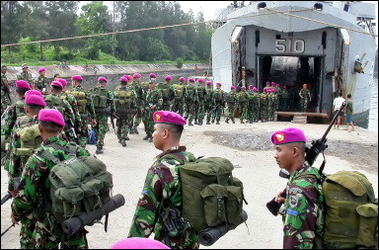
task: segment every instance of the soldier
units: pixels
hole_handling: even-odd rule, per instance
[[[214,112],[215,114],[213,118],[212,122],[213,124],[216,119],[216,124],[219,125],[220,123],[221,115],[225,106],[225,93],[221,88],[222,84],[221,83],[217,83],[216,85],[216,89],[214,90],[213,97],[215,101],[214,104]]]
[[[17,118],[21,116],[25,115],[24,106],[25,108],[25,94],[29,89],[30,91],[31,87],[29,83],[23,80],[17,80],[16,83],[16,93],[19,100],[15,103],[10,106],[6,112],[4,112],[2,119],[1,131],[2,133],[5,137],[4,139],[8,139],[11,135]],[[3,125],[3,121],[4,119],[4,123]]]
[[[22,64],[22,72],[17,75],[17,79],[19,80],[23,80],[29,83],[32,88],[32,89],[36,89],[32,75],[29,71],[29,67],[25,64]]]
[[[47,86],[49,86],[49,81],[45,75],[46,73],[46,69],[44,68],[40,68],[38,71],[39,75],[35,83],[34,89],[40,90],[42,93],[42,94],[46,95],[47,93]]]
[[[265,92],[266,92],[266,90],[270,89],[270,82],[268,81],[266,81],[265,86],[262,91]]]
[[[214,92],[212,87],[212,83],[211,81],[207,81],[206,84],[206,90],[205,103],[204,108],[205,106],[205,112],[207,115],[207,120],[206,124],[208,125],[212,124],[210,123],[212,116],[212,109],[214,105],[213,92]]]
[[[189,85],[186,86],[184,96],[185,96],[186,108],[186,115],[185,119],[187,120],[188,118],[188,124],[189,126],[193,126],[193,124],[192,122],[195,118],[195,106],[196,96],[195,81],[192,77],[188,79]]]
[[[241,124],[243,124],[245,123],[244,120],[247,120],[248,101],[248,95],[246,91],[246,87],[244,85],[242,88],[241,86],[241,90],[238,94],[238,102],[240,110],[240,120]]]
[[[114,104],[113,99],[114,101],[113,92],[106,90],[107,79],[104,77],[100,77],[96,80],[98,81],[98,86],[89,90],[91,94],[93,100],[96,116],[96,124],[97,124],[94,128],[97,137],[96,150],[96,154],[100,154],[103,153],[103,150],[105,134],[109,131],[108,122],[108,116],[115,116],[114,109]]]
[[[192,161],[196,159],[193,154],[186,151],[186,147],[180,145],[180,140],[183,128],[186,123],[185,119],[175,112],[165,111],[158,111],[153,114],[154,124],[155,122],[153,135],[154,146],[163,152],[157,156],[157,159],[148,171],[145,182],[134,216],[129,232],[128,237],[143,237],[147,238],[154,232],[154,239],[166,244],[169,248],[196,249],[199,247],[197,236],[189,227],[179,229],[179,233],[172,235],[173,232],[167,232],[161,215],[162,211],[170,205],[171,207],[179,212],[182,206],[182,199],[180,190],[181,186],[178,174],[179,160],[164,158],[165,154],[172,154],[186,161]]]
[[[205,107],[204,107],[206,92],[205,86],[203,85],[204,81],[205,80],[201,78],[198,80],[198,84],[195,89],[196,91],[196,97],[195,108],[196,106],[195,113],[195,124],[200,125],[202,126],[205,115]]]
[[[185,89],[185,80],[187,80],[183,77],[180,77],[179,79],[179,83],[177,84],[173,84],[173,87],[175,91],[175,95],[173,100],[173,104],[171,110],[183,116],[185,107],[184,91]]]
[[[228,123],[230,119],[235,125],[234,114],[235,113],[238,103],[238,96],[236,92],[236,88],[235,86],[231,86],[231,90],[225,97],[227,103],[228,111],[228,116],[225,122]]]
[[[7,108],[8,106],[12,104],[12,101],[10,95],[10,88],[8,80],[6,74],[8,70],[7,66],[5,65],[1,65],[1,116]]]
[[[300,100],[300,107],[302,111],[302,112],[306,112],[307,108],[309,102],[311,102],[311,96],[310,92],[307,88],[307,84],[303,84],[303,88],[300,90],[299,95],[301,99]]]
[[[252,118],[253,122],[258,122],[259,120],[260,104],[260,100],[258,90],[258,88],[254,87],[253,86],[253,91],[254,93],[252,97]]]
[[[254,119],[254,107],[257,97],[256,98],[256,93],[254,91],[254,87],[253,85],[249,85],[249,88],[247,92],[248,94],[248,104],[247,119],[250,124],[253,123]]]
[[[157,82],[153,81],[155,82],[150,82],[150,88],[147,95],[146,100],[146,105],[144,111],[143,121],[145,127],[146,137],[142,138],[145,140],[148,140],[148,142],[153,142],[153,137],[152,137],[154,130],[153,113],[158,110],[161,110],[163,105],[163,96],[161,91],[160,91],[156,88],[157,84]]]
[[[289,93],[286,86],[283,86],[281,91],[281,95],[280,99],[281,97],[280,106],[280,110],[287,111],[289,110]]]
[[[80,146],[85,147],[88,141],[89,134],[88,129],[88,125],[90,121],[92,126],[92,127],[96,127],[97,123],[96,118],[95,108],[94,107],[92,98],[90,94],[82,85],[83,78],[79,75],[75,75],[71,77],[72,83],[73,88],[67,92],[73,95],[77,100],[79,113],[82,121],[81,132],[78,136],[79,136]]]
[[[162,110],[171,110],[172,102],[175,96],[175,91],[172,85],[171,86],[172,77],[168,75],[165,78],[165,83],[162,82],[158,83],[157,88],[158,90],[162,92],[163,100],[163,105]]]
[[[259,94],[260,108],[260,116],[261,122],[266,122],[268,119],[268,115],[267,117],[268,111],[268,101],[267,90],[264,90],[263,92]]]
[[[280,168],[287,170],[290,175],[284,194],[281,192],[275,197],[275,201],[280,204],[285,203],[279,211],[283,217],[284,228],[283,249],[311,249],[315,247],[315,238],[323,234],[324,220],[324,216],[322,211],[324,196],[322,192],[322,184],[317,180],[321,179],[318,169],[311,167],[305,159],[305,145],[307,140],[303,132],[296,128],[287,128],[272,134],[271,139],[272,143],[275,144],[276,152],[274,156]]]
[[[126,147],[126,140],[129,140],[128,134],[131,128],[132,128],[134,115],[136,113],[137,103],[137,97],[131,86],[127,86],[129,79],[126,77],[120,77],[120,86],[117,86],[114,92],[114,102],[115,112],[117,119],[117,137],[120,144],[124,147]]]
[[[41,93],[38,90],[39,95],[35,93],[28,94],[31,90],[26,92],[25,96],[25,111],[26,115],[17,118],[15,126],[15,132],[13,133],[10,150],[9,163],[11,164],[5,168],[9,169],[8,176],[9,174],[8,191],[13,195],[11,196],[16,197],[18,187],[15,186],[15,178],[21,178],[22,171],[28,159],[41,144],[42,139],[38,130],[38,122],[37,118],[38,114],[46,105]],[[33,248],[33,239],[32,234],[35,228],[35,222],[32,215],[28,215],[21,219],[20,242],[21,249],[29,249]]]
[[[62,87],[62,91],[59,95],[60,98],[67,101],[69,104],[74,113],[74,117],[73,124],[75,131],[75,132],[78,137],[77,143],[80,144],[80,143],[79,136],[80,138],[82,132],[81,128],[83,127],[81,116],[79,112],[79,108],[78,103],[76,97],[72,95],[70,91],[66,91],[67,84],[68,84],[66,80],[62,78],[56,79],[61,83]],[[75,140],[75,138],[71,138],[71,140]]]
[[[146,99],[140,82],[141,78],[141,76],[139,73],[135,73],[132,78],[133,80],[131,84],[136,94],[137,98],[137,108],[136,113],[134,117],[134,121],[132,129],[130,130],[130,134],[137,134],[139,133],[137,129],[138,125],[141,123],[143,114],[142,111],[144,108]]]
[[[58,249],[60,241],[62,248],[88,248],[85,229],[81,229],[72,236],[69,237],[62,232],[62,225],[57,222],[57,220],[49,208],[51,206],[50,189],[49,172],[56,163],[35,153],[28,160],[23,171],[20,184],[17,193],[12,202],[12,221],[16,224],[27,216],[31,216],[35,226],[33,233],[33,241],[30,242],[32,248],[41,249]],[[63,130],[65,123],[62,115],[58,110],[52,109],[43,109],[38,113],[39,129],[43,141],[42,145],[43,149],[64,160],[70,159],[72,157],[66,152],[60,149],[53,146],[65,147],[68,143],[60,139],[59,135]],[[88,151],[76,145],[75,156],[86,156],[90,155]]]

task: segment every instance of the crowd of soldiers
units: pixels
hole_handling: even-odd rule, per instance
[[[109,116],[120,144],[125,147],[129,139],[128,134],[139,134],[137,127],[143,122],[146,135],[143,139],[152,143],[153,123],[151,116],[156,110],[165,110],[177,112],[185,118],[189,126],[200,125],[220,124],[222,115],[226,116],[225,123],[235,122],[235,117],[239,117],[241,123],[265,122],[275,120],[275,111],[280,110],[285,111],[289,109],[289,94],[285,86],[281,86],[273,82],[267,82],[261,93],[252,84],[247,88],[243,85],[238,92],[236,86],[231,86],[230,93],[221,89],[222,83],[216,83],[215,89],[213,81],[206,81],[202,78],[196,80],[190,77],[187,84],[185,77],[180,77],[177,82],[173,82],[172,76],[167,75],[164,82],[157,82],[157,76],[151,72],[147,81],[141,82],[142,74],[126,75],[120,77],[119,84],[114,91],[107,90],[107,80],[104,76],[97,79],[97,86],[87,90],[82,86],[83,78],[77,74],[71,77],[72,89],[67,89],[68,82],[64,79],[57,77],[51,82],[45,75],[47,69],[43,68],[38,69],[39,76],[34,81],[27,65],[23,64],[21,73],[17,75],[16,83],[24,80],[31,89],[39,91],[44,97],[48,108],[57,108],[65,118],[66,124],[64,136],[69,141],[74,141],[82,147],[86,146],[91,129],[96,135],[96,154],[103,153],[105,135],[109,131],[108,120]],[[28,89],[22,91],[16,86],[18,101],[11,106],[10,90],[6,75],[7,67],[3,64],[2,69],[1,101],[2,105],[2,117],[5,121],[1,131],[6,138],[11,136],[17,117],[25,115],[23,110],[25,93]]]

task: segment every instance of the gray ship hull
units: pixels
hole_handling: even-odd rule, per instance
[[[353,121],[358,125],[367,128],[368,124],[371,94],[373,81],[376,50],[376,45],[371,23],[374,17],[370,6],[362,3],[350,7],[351,13],[343,10],[342,6],[337,6],[324,2],[301,1],[297,2],[286,1],[278,2],[269,1],[265,2],[255,2],[245,7],[237,8],[229,13],[226,20],[220,20],[219,25],[212,37],[212,72],[215,82],[222,82],[224,91],[229,91],[232,84],[238,87],[253,85],[261,92],[267,81],[278,83],[282,86],[286,86],[290,93],[291,103],[290,111],[300,111],[298,94],[303,84],[308,84],[312,97],[307,112],[326,113],[332,118],[333,100],[340,91],[345,98],[349,94],[353,95],[354,111]],[[357,19],[366,21],[357,24]],[[359,11],[359,19],[354,13]],[[358,66],[362,67],[357,71]]]

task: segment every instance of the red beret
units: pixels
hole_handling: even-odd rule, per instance
[[[271,82],[271,85],[276,85],[276,83],[275,82]]]
[[[42,97],[43,96],[41,92],[42,91],[32,89],[30,90],[29,90],[25,93],[25,97],[29,95],[37,95]]]
[[[39,72],[43,72],[47,70],[45,68],[41,68],[37,71]]]
[[[206,83],[207,85],[211,85],[213,83],[211,81],[207,81]]]
[[[168,75],[165,77],[165,79],[166,81],[171,80],[172,80],[172,77]]]
[[[129,78],[124,76],[123,75],[120,79],[121,82],[128,82],[129,80]]]
[[[23,80],[17,80],[16,82],[16,86],[17,88],[26,89],[31,89],[30,84],[27,82]]]
[[[154,73],[150,73],[149,76],[151,78],[156,78],[156,75]]]
[[[180,81],[184,81],[187,80],[183,77],[180,77],[179,80]]]
[[[63,87],[67,86],[67,81],[65,79],[61,78],[60,78],[55,81],[59,81],[62,85]]]
[[[272,143],[276,145],[281,144],[291,143],[296,142],[304,142],[304,144],[307,140],[302,130],[296,128],[290,127],[276,132],[272,134],[271,139]]]
[[[78,75],[75,75],[70,78],[73,80],[77,81],[81,81],[84,79],[82,77]]]
[[[133,76],[133,78],[141,78],[141,75],[139,73],[135,73]]]
[[[37,105],[44,107],[46,107],[46,102],[45,102],[43,97],[36,94],[30,94],[25,97],[25,104],[30,105],[32,104]]]
[[[57,81],[52,81],[51,84],[53,86],[57,86],[61,88],[63,88],[63,86],[61,82]]]
[[[100,77],[96,80],[98,80],[98,82],[103,81],[107,83],[107,79],[104,77]]]
[[[204,81],[204,79],[200,79],[197,81],[203,83]]]
[[[190,82],[194,82],[196,81],[192,78],[189,78],[188,81]]]
[[[38,116],[38,120],[45,122],[52,122],[58,125],[63,127],[65,126],[65,122],[63,116],[58,110],[54,109],[43,109],[39,112]]]
[[[170,249],[168,246],[156,240],[148,238],[143,238],[133,237],[131,238],[127,238],[119,241],[114,244],[109,248],[111,249]]]
[[[154,123],[163,123],[180,125],[184,125],[186,124],[186,120],[180,115],[175,112],[169,111],[158,111],[154,113],[153,116]]]
[[[222,86],[222,84],[220,83],[215,84],[218,86]]]
[[[244,86],[242,86],[241,89],[246,90],[246,87]]]
[[[253,87],[253,91],[256,92],[258,92],[258,89],[255,87]]]
[[[237,88],[235,86],[231,86],[231,90],[232,90]]]

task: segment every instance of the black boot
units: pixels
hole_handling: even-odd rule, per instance
[[[149,135],[147,135],[142,139],[144,140],[148,140],[149,139]]]
[[[96,153],[97,154],[102,154],[103,152],[102,147],[101,146],[97,146]]]
[[[151,136],[148,141],[149,142],[153,142],[153,138]]]
[[[124,138],[120,140],[121,145],[124,147],[126,147],[126,143]]]

